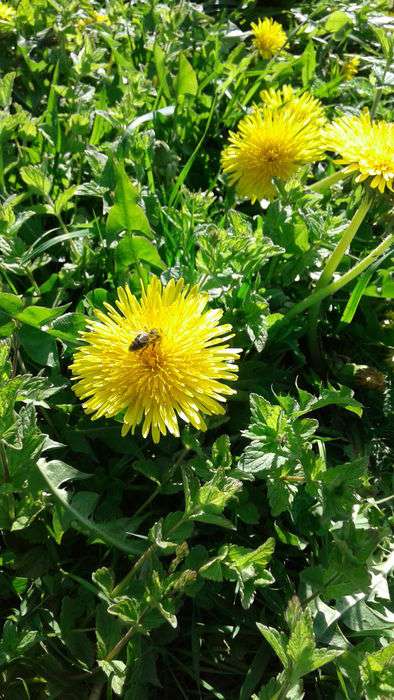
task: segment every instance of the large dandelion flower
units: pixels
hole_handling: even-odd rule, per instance
[[[394,174],[394,124],[383,121],[372,122],[369,112],[365,111],[359,116],[346,115],[338,119],[328,126],[325,133],[325,140],[327,149],[337,152],[340,156],[337,162],[346,165],[346,173],[358,173],[355,181],[360,182],[367,180],[372,188],[377,188],[382,194],[386,187],[393,192]]]
[[[142,422],[142,434],[145,438],[151,432],[154,442],[158,442],[161,434],[171,433],[179,437],[178,416],[201,431],[207,428],[202,414],[223,414],[226,397],[236,392],[221,380],[236,380],[239,351],[229,347],[226,341],[232,337],[230,324],[219,325],[222,310],[205,310],[209,296],[196,288],[185,286],[183,280],[171,280],[164,289],[159,280],[153,277],[139,302],[127,287],[118,289],[117,310],[106,303],[108,315],[98,310],[81,337],[87,343],[76,352],[71,369],[76,381],[74,391],[83,401],[84,410],[95,419],[123,414],[122,436]]]
[[[281,109],[271,108],[256,109],[240,121],[237,133],[230,132],[229,143],[222,152],[222,165],[224,172],[229,175],[230,184],[235,185],[238,194],[249,198],[253,202],[263,198],[272,199],[276,192],[272,178],[278,178],[285,182],[296,173],[299,167],[317,160],[322,154],[320,124],[316,121],[299,118],[293,109],[285,106]]]
[[[265,18],[262,22],[260,18],[257,23],[252,23],[251,25],[254,44],[263,58],[269,59],[282,49],[286,43],[287,37],[281,24],[269,18]]]
[[[287,114],[293,116],[300,123],[311,126],[320,128],[325,124],[326,119],[322,103],[308,92],[304,92],[301,94],[294,90],[292,86],[288,85],[284,85],[281,89],[276,90],[272,88],[261,91],[260,94],[264,107],[273,110],[280,110],[285,109]]]

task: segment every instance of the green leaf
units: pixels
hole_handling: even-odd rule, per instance
[[[110,545],[127,553],[134,554],[139,553],[140,548],[131,543],[125,531],[122,537],[120,534],[112,534],[110,525],[106,523],[96,523],[93,519],[88,517],[71,503],[70,503],[67,490],[60,488],[62,484],[70,480],[91,478],[91,474],[85,474],[58,460],[47,461],[41,458],[37,461],[37,466],[47,485],[52,493],[70,515],[75,519],[89,532],[94,536]]]
[[[126,268],[131,265],[135,264],[141,260],[147,262],[155,268],[163,271],[166,267],[159,255],[156,248],[152,242],[140,236],[126,235],[118,243],[115,253],[116,264],[118,268]]]
[[[113,571],[112,571],[106,567],[101,567],[92,573],[92,579],[97,586],[103,591],[109,599],[115,584]]]
[[[302,81],[304,88],[308,87],[314,77],[316,68],[316,52],[312,41],[309,41],[302,55]]]
[[[29,357],[35,362],[42,366],[48,366],[52,367],[56,365],[57,351],[55,339],[38,329],[25,325],[20,329],[19,334],[20,341],[23,348]]]
[[[2,292],[0,292],[0,309],[7,314],[12,317],[21,312],[24,308],[24,304],[22,300],[17,296],[13,294]]]
[[[298,598],[294,597],[289,603],[288,609],[286,615],[287,620],[290,626],[290,637],[286,649],[291,667],[291,677],[292,683],[296,683],[301,677],[315,670],[325,664],[331,661],[343,652],[343,650],[339,650],[317,649],[316,647],[313,629],[312,617],[309,609],[302,609]]]
[[[259,630],[270,645],[282,663],[285,668],[287,668],[289,664],[289,660],[287,656],[286,648],[287,644],[287,640],[286,636],[275,629],[271,627],[264,625],[260,623],[256,623]]]
[[[192,66],[183,53],[180,52],[178,74],[176,80],[176,87],[175,85],[176,93],[178,98],[182,95],[188,94],[192,95],[196,95],[198,91],[198,84],[196,74]]]
[[[339,31],[345,26],[352,23],[352,19],[347,13],[342,10],[336,10],[329,14],[326,20],[325,25],[325,30],[328,32],[333,34]]]
[[[45,329],[47,333],[54,337],[69,343],[73,344],[80,341],[79,332],[85,329],[87,318],[81,314],[75,313],[66,313],[52,321],[49,328]]]
[[[119,600],[108,607],[108,612],[112,615],[114,615],[123,621],[128,623],[129,625],[133,625],[138,624],[139,619],[140,615],[140,605],[138,601],[129,597],[123,596]]]
[[[298,388],[300,403],[300,409],[295,411],[295,415],[300,416],[315,410],[331,405],[335,405],[340,406],[352,412],[361,417],[362,413],[362,405],[354,397],[354,392],[348,387],[340,385],[338,389],[329,384],[328,387],[322,389],[318,398],[307,392]]]
[[[39,165],[31,165],[22,167],[20,173],[23,180],[29,187],[46,198],[50,193],[52,185],[50,180]]]
[[[63,315],[67,306],[51,308],[47,308],[39,306],[30,306],[25,308],[20,312],[14,315],[16,319],[31,326],[38,328]]]
[[[382,649],[366,655],[360,666],[360,673],[363,685],[364,691],[368,700],[380,700],[384,698],[394,697],[394,642],[391,642]]]
[[[77,190],[77,185],[73,185],[68,188],[59,194],[56,199],[54,205],[54,210],[55,214],[60,215],[67,206],[68,202],[72,199],[75,194]]]
[[[354,288],[351,293],[348,301],[341,317],[341,323],[345,323],[347,324],[351,323],[353,319],[363,295],[372,277],[374,271],[370,268],[360,275]]]
[[[4,109],[8,108],[11,104],[12,98],[12,93],[14,82],[16,76],[16,72],[11,72],[4,75],[0,80],[0,108]]]
[[[123,231],[130,233],[137,231],[144,233],[147,237],[152,237],[151,229],[147,218],[144,211],[141,206],[137,204],[138,192],[131,183],[126,173],[123,165],[117,164],[115,168],[116,183],[115,194],[115,203],[111,208],[108,215],[106,227],[108,232],[113,235]]]
[[[162,48],[156,43],[153,50],[153,57],[159,81],[162,94],[168,99],[171,99],[171,95],[167,80],[168,70],[166,66],[166,55]]]

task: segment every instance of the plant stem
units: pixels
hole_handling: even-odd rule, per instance
[[[361,201],[359,206],[349,224],[344,231],[340,240],[326,262],[325,266],[316,286],[316,291],[328,285],[352,241],[371,206],[374,197],[370,193],[366,193]],[[309,349],[313,365],[317,369],[321,369],[323,363],[319,344],[319,340],[317,328],[320,311],[320,304],[316,304],[309,314],[308,331],[308,341]]]
[[[153,552],[157,546],[153,542],[137,560],[131,569],[115,588],[113,589],[112,593],[113,597],[119,596],[121,592],[128,584],[132,580],[134,576]]]
[[[329,188],[334,184],[341,181],[349,176],[349,172],[346,172],[347,168],[344,168],[316,182],[309,186],[309,189],[315,192],[323,192]]]
[[[292,319],[307,309],[319,303],[327,297],[334,294],[358,276],[384,252],[390,247],[394,240],[394,235],[390,234],[372,252],[337,280],[321,289],[316,290],[310,295],[297,304],[295,304],[277,325],[280,326],[284,322]]]
[[[174,475],[178,467],[189,452],[189,448],[184,448],[178,458],[170,469],[166,478],[163,482],[156,487],[154,491],[152,491],[150,495],[135,512],[134,515],[135,517],[145,510],[148,505],[150,505],[160,492],[162,487],[170,481]]]
[[[371,206],[373,198],[370,194],[365,194],[358,208],[349,224],[344,231],[340,240],[326,262],[324,269],[318,281],[316,289],[319,289],[329,283],[334,273],[338,267],[344,255],[347,250]]]

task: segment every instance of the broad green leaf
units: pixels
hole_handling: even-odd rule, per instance
[[[142,207],[137,203],[138,193],[134,186],[131,183],[126,173],[123,165],[117,164],[115,168],[116,179],[115,198],[115,202],[109,212],[107,220],[107,231],[113,235],[123,231],[130,233],[138,231],[149,237],[153,237],[148,220]]]
[[[52,321],[49,328],[44,331],[54,337],[64,341],[64,342],[75,343],[79,341],[79,332],[85,329],[87,318],[81,314],[75,313],[66,313]]]
[[[39,165],[30,165],[28,166],[22,167],[20,173],[23,180],[29,187],[46,198],[49,194],[52,186],[49,178],[43,171]]]
[[[48,366],[52,367],[56,365],[57,351],[55,339],[38,329],[30,326],[24,325],[19,331],[19,336],[22,347],[32,360],[42,366]]]
[[[342,10],[336,10],[329,14],[326,20],[325,25],[325,30],[330,33],[335,33],[341,30],[345,26],[352,23],[352,20],[349,14],[348,14]]]
[[[196,74],[192,66],[184,54],[180,53],[178,73],[175,86],[176,92],[178,98],[182,95],[188,94],[192,95],[196,95],[198,91],[198,84]]]
[[[13,317],[22,311],[24,307],[23,301],[16,295],[4,292],[0,292],[0,310],[6,313],[10,316]]]
[[[48,308],[43,307],[36,305],[38,306],[32,306],[26,307],[20,312],[13,316],[18,320],[31,326],[38,328],[64,315],[67,306]]]
[[[145,238],[131,234],[123,237],[118,244],[115,253],[115,259],[118,268],[126,268],[131,265],[135,264],[139,261],[143,261],[147,262],[155,268],[163,271],[166,267],[153,243]]]

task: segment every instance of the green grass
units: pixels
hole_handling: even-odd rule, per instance
[[[0,526],[2,535],[0,554],[0,699],[15,700],[123,698],[129,700],[165,698],[383,700],[394,695],[393,571],[393,374],[394,343],[392,231],[393,195],[376,193],[347,251],[333,260],[338,266],[332,287],[315,285],[323,268],[370,186],[347,179],[310,188],[340,168],[329,155],[284,186],[267,208],[238,198],[221,171],[219,158],[231,130],[258,99],[260,90],[289,84],[309,91],[323,102],[328,118],[369,107],[377,119],[393,121],[393,21],[388,1],[271,3],[145,1],[9,0],[16,17],[0,24]],[[239,379],[224,416],[210,418],[205,434],[183,425],[180,439],[165,437],[157,446],[137,434],[120,438],[121,419],[90,421],[71,389],[70,365],[87,315],[115,300],[117,287],[127,283],[136,295],[151,274],[198,283],[235,329],[234,345],[242,349]],[[285,51],[268,61],[255,54],[249,34],[250,22],[269,15],[282,23],[290,40]],[[346,82],[340,70],[347,56],[360,56],[358,75]],[[107,22],[85,22],[94,11],[106,16]]]

